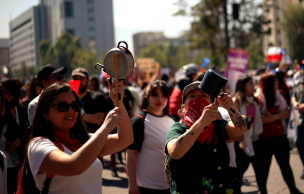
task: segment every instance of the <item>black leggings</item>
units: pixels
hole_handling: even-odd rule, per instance
[[[289,144],[288,140],[286,136],[284,136],[284,140],[282,144],[278,146],[273,146],[268,138],[262,137],[260,136],[259,140],[258,140],[261,147],[262,148],[257,150],[258,161],[260,168],[260,174],[258,184],[261,194],[267,194],[267,190],[266,186],[270,167],[271,166],[272,156],[274,155],[280,168],[283,177],[291,193],[292,192],[296,190],[296,188],[293,173],[289,163],[290,157],[290,153]]]
[[[140,191],[141,194],[170,194],[170,189],[166,189],[162,190],[152,189],[141,187],[139,187]]]
[[[261,168],[258,163],[259,159],[260,160],[258,155],[252,156],[254,157],[248,157],[248,155],[240,148],[239,147],[239,142],[235,142],[235,146],[236,160],[237,168],[241,171],[242,177],[242,179],[245,172],[246,172],[251,161],[253,168],[254,169],[257,183],[259,184],[260,180],[260,176],[259,170],[260,172]],[[258,141],[254,141],[253,143],[253,147],[255,152],[255,154],[257,154],[256,152],[261,153],[257,150],[261,149],[260,143]],[[234,193],[235,194],[240,194],[241,192],[241,186],[243,185],[239,185],[239,188],[235,188]]]
[[[19,174],[20,167],[10,167],[12,168],[7,168],[7,188],[8,194],[12,194],[17,192],[17,184],[18,172]]]

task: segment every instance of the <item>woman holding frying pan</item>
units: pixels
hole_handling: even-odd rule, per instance
[[[215,100],[208,94],[197,87],[202,83],[199,80],[186,86],[183,91],[183,104],[182,106],[184,118],[181,122],[176,122],[171,128],[168,133],[165,148],[166,153],[169,154],[169,167],[171,171],[171,177],[174,185],[173,192],[182,194],[187,193],[209,193],[226,194],[226,190],[229,186],[226,179],[226,171],[229,164],[229,155],[226,143],[227,140],[233,139],[241,135],[248,129],[245,121],[238,111],[233,106],[233,102],[230,96],[226,94]],[[217,107],[221,104],[229,113],[232,121],[229,122],[220,118]]]

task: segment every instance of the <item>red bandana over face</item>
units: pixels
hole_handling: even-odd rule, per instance
[[[83,144],[77,140],[78,139],[74,136],[75,135],[71,133],[71,137],[70,140],[67,136],[60,132],[56,130],[54,130],[55,137],[56,141],[60,142],[61,143],[67,147],[69,149],[74,152],[78,150]]]
[[[187,108],[186,106],[186,110],[184,118],[184,122],[186,122],[188,127],[190,128],[200,117],[205,107],[205,106],[209,105],[209,103],[201,97],[197,97],[189,102]],[[200,134],[197,139],[202,145],[207,139],[207,141],[208,145],[211,141],[212,135],[214,130],[214,126],[213,122],[212,122],[202,130],[201,134]]]

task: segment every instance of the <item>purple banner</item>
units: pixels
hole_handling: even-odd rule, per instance
[[[240,72],[245,73],[247,72],[249,59],[250,55],[250,51],[239,49],[230,48],[228,49],[227,60],[227,65],[225,73],[225,76],[229,78],[229,76],[228,72],[232,70],[235,70]]]

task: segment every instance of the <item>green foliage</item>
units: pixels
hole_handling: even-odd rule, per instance
[[[141,58],[145,58],[145,57],[149,58],[153,58],[163,67],[168,67],[176,70],[185,65],[191,62],[191,57],[189,52],[189,48],[184,44],[181,44],[177,46],[175,46],[171,43],[167,45],[160,43],[152,43],[147,46],[147,47],[142,49],[139,57]]]
[[[286,12],[289,19],[289,26],[291,37],[291,44],[292,54],[291,58],[293,59],[297,59],[298,61],[302,61],[304,58],[304,51],[303,53],[304,47],[303,41],[304,39],[304,10],[303,6],[295,5],[291,5],[293,6],[289,6]],[[287,29],[286,23],[285,22],[283,30]]]
[[[96,55],[92,52],[88,50],[82,49],[77,49],[73,58],[71,62],[71,69],[74,69],[78,67],[81,67],[86,68],[90,75],[92,74],[96,74],[97,72],[97,70],[95,70],[96,59]]]
[[[222,67],[226,65],[227,47],[225,33],[225,29],[224,0],[197,0],[196,4],[190,7],[186,0],[177,0],[176,4],[178,9],[175,15],[190,15],[193,19],[189,36],[190,46],[191,49],[200,49],[207,50],[212,64]],[[235,0],[227,0],[227,5],[229,25],[228,24],[230,43],[234,48],[246,48],[253,44],[261,44],[261,42],[263,35],[269,33],[269,30],[264,30],[262,25],[269,23],[261,14],[260,8],[258,8],[256,0],[244,0],[236,1],[240,3],[239,17],[239,21],[233,21],[231,16],[232,12],[231,7]]]
[[[140,57],[144,58],[147,57],[151,57],[155,59],[162,67],[168,67],[168,60],[167,55],[168,51],[168,47],[160,43],[153,43],[151,44],[150,44],[145,48],[142,49],[140,53]]]
[[[51,45],[49,40],[44,40],[40,41],[39,45],[40,63],[41,67],[48,64],[51,64],[57,67],[65,66],[67,68],[67,72],[66,77],[69,77],[73,69],[79,67],[83,67],[87,69],[90,75],[96,73],[96,70],[94,68],[97,60],[96,55],[92,52],[88,50],[82,48],[81,41],[81,37],[74,37],[68,32],[64,32],[57,40],[54,46]]]
[[[11,71],[13,70],[9,69],[9,76],[10,78],[17,77],[31,77],[37,75],[37,74],[39,70],[39,68],[37,67],[27,67],[26,63],[24,62],[25,61],[21,62],[21,67],[19,70]]]
[[[261,50],[263,49],[259,48],[262,46],[255,44],[250,44],[246,49],[250,51],[250,57],[248,67],[249,70],[257,69],[259,64],[259,66],[263,65],[267,65],[264,59],[263,52]]]

